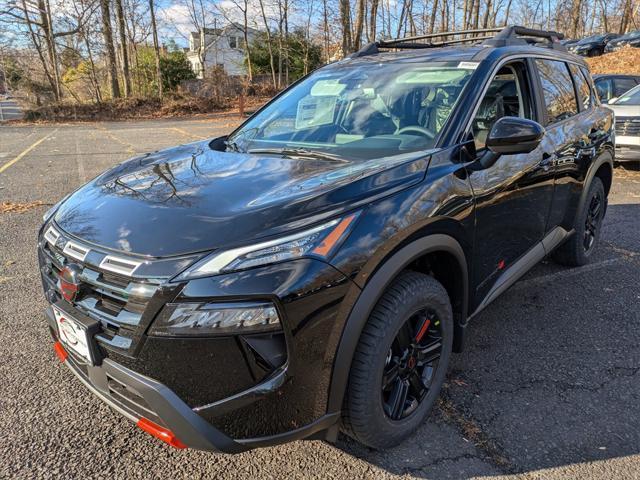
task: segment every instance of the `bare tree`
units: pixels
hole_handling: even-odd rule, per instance
[[[125,96],[128,97],[131,95],[131,83],[129,69],[129,63],[127,43],[126,30],[122,0],[114,0],[116,16],[118,24],[118,29],[122,62],[122,67],[124,91]]]
[[[158,86],[158,96],[162,98],[163,94],[163,87],[161,67],[160,58],[160,51],[158,39],[156,20],[154,8],[154,0],[149,0],[149,7],[152,29],[153,42],[155,54],[156,68],[156,78]]]
[[[352,52],[353,45],[351,35],[351,17],[350,4],[349,0],[339,0],[340,12],[340,20],[342,31],[342,52],[343,56],[345,56]]]
[[[263,0],[259,0],[260,10],[261,8],[261,13],[264,24],[267,40],[267,44],[271,74],[274,88],[278,88],[276,74],[274,57],[272,43],[272,36],[270,27],[265,11],[264,2]],[[326,0],[324,0],[325,4],[326,6]]]
[[[111,90],[112,98],[120,98],[120,91],[117,72],[115,51],[113,43],[113,32],[111,22],[110,9],[109,0],[100,0],[101,11],[102,15],[102,28],[105,45]]]

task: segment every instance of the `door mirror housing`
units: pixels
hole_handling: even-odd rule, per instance
[[[496,154],[522,154],[531,152],[539,145],[545,133],[545,129],[538,123],[534,121],[517,117],[511,117],[507,116],[497,120],[492,127],[486,139],[486,145],[489,150]]]

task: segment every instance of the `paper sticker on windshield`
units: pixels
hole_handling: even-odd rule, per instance
[[[458,64],[458,68],[465,69],[471,69],[473,70],[477,68],[479,64],[479,62],[475,62],[463,61]]]
[[[329,124],[333,122],[333,117],[337,100],[337,96],[320,96],[322,97],[307,96],[299,101],[297,111],[295,126],[297,130],[308,128],[315,126]]]

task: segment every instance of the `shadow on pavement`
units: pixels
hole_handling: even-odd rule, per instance
[[[339,448],[395,474],[431,478],[465,478],[532,471],[640,454],[640,235],[640,204],[609,205],[601,246],[588,266],[575,269],[559,267],[549,261],[542,264],[498,299],[470,324],[466,351],[454,357],[442,395],[443,400],[427,422],[413,437],[394,449],[378,452],[368,449],[345,437],[339,443]]]

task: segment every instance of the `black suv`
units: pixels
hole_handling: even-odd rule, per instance
[[[592,57],[602,55],[605,51],[606,47],[609,42],[614,41],[621,36],[620,34],[608,33],[598,34],[579,40],[579,41],[568,46],[569,51],[578,55]]]
[[[586,64],[559,45],[560,34],[515,27],[500,29],[465,32],[463,38],[428,36],[377,42],[345,59],[317,70],[276,97],[227,137],[189,144],[133,158],[104,173],[63,200],[46,214],[39,236],[39,260],[48,306],[46,313],[58,356],[89,390],[146,431],[176,447],[233,452],[304,438],[336,439],[339,428],[366,445],[381,449],[401,442],[424,421],[439,394],[452,353],[461,351],[467,322],[549,253],[564,265],[585,265],[596,247],[611,185],[614,150],[613,113],[598,102]]]

